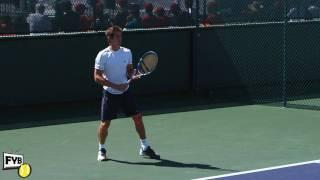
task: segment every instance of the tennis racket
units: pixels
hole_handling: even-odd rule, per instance
[[[158,56],[156,52],[152,51],[147,51],[149,52],[144,53],[140,59],[137,65],[136,70],[136,71],[132,77],[128,80],[128,84],[129,83],[133,80],[131,79],[139,78],[143,76],[149,75],[151,73],[155,70],[158,63]]]

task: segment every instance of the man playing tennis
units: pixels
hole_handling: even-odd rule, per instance
[[[99,149],[97,161],[102,161],[107,160],[105,143],[108,133],[108,129],[112,120],[117,118],[118,109],[122,108],[126,115],[127,116],[131,116],[134,122],[136,130],[140,138],[140,142],[141,146],[139,154],[142,156],[154,159],[160,159],[160,155],[156,154],[150,146],[147,139],[143,121],[142,120],[142,114],[136,110],[136,106],[134,98],[129,89],[128,78],[137,79],[134,75],[136,74],[132,64],[132,55],[130,49],[121,46],[122,36],[122,29],[118,26],[114,26],[106,29],[106,35],[109,45],[109,46],[99,52],[95,60],[94,81],[103,86],[104,91],[102,99],[101,110],[101,121],[98,130]]]

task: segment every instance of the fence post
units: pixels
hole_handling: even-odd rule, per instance
[[[195,10],[196,10],[194,19],[195,27],[192,31],[192,46],[191,67],[191,74],[192,81],[191,86],[192,84],[192,89],[196,94],[200,92],[198,92],[197,75],[197,61],[199,60],[197,56],[198,48],[198,39],[200,35],[199,26],[199,0],[195,0],[196,2],[196,6]]]
[[[287,28],[288,23],[287,10],[287,4],[288,6],[287,0],[284,0],[283,3],[283,16],[284,20],[283,27],[283,52],[282,77],[282,95],[283,107],[286,107],[287,105],[287,66],[286,68],[287,64]]]

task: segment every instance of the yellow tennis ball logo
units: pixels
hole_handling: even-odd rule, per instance
[[[29,176],[30,176],[31,172],[31,166],[29,164],[25,163],[24,163],[19,167],[18,172],[19,176],[23,178],[25,178]]]

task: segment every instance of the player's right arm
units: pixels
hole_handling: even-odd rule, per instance
[[[94,72],[94,81],[99,84],[103,86],[107,86],[120,91],[125,91],[127,89],[128,85],[129,84],[116,84],[109,81],[103,77],[103,71],[98,69],[95,69]]]

